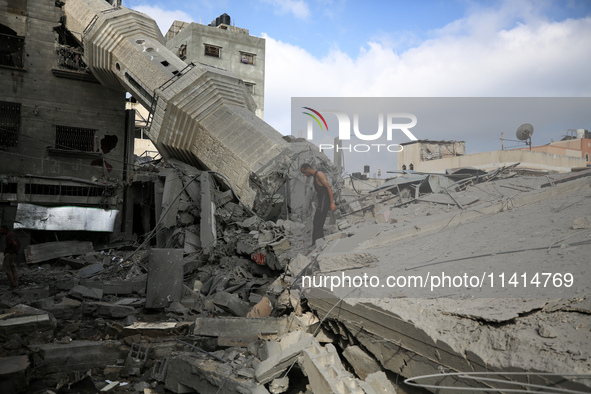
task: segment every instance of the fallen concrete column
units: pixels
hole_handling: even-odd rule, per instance
[[[180,302],[182,296],[183,284],[183,249],[151,249],[148,270],[148,274],[146,296],[146,308],[163,308],[167,307],[173,302]]]

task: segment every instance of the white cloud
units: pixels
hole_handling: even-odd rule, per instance
[[[282,15],[290,13],[294,15],[296,18],[303,19],[307,19],[310,14],[308,3],[304,0],[263,0],[264,2],[273,6],[278,14]]]
[[[166,10],[157,6],[140,5],[132,7],[132,8],[137,11],[141,12],[149,16],[155,20],[163,35],[165,35],[175,20],[186,22],[192,22],[193,18],[187,13],[183,11],[177,10]]]
[[[455,22],[436,32],[434,37],[398,54],[384,43],[370,42],[355,58],[334,48],[323,59],[318,59],[303,49],[267,36],[266,64],[265,119],[283,134],[290,134],[290,98],[299,96],[386,97],[424,97],[472,96],[483,97],[558,96],[575,97],[591,95],[591,74],[588,67],[591,62],[591,18],[552,22],[535,14],[529,6],[517,8],[509,3],[507,7],[494,11],[481,11]]]

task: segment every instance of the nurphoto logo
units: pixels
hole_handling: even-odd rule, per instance
[[[383,113],[377,113],[377,132],[365,133],[360,130],[359,113],[353,113],[353,127],[351,127],[351,117],[346,113],[341,111],[331,110],[323,110],[321,112],[310,107],[301,107],[307,111],[301,113],[308,115],[307,128],[307,138],[310,142],[314,137],[314,125],[317,124],[321,131],[328,132],[328,125],[324,115],[334,115],[338,123],[338,135],[340,140],[347,141],[352,139],[352,132],[355,137],[362,141],[376,141],[382,139],[385,130],[387,143],[356,144],[345,146],[335,146],[332,144],[319,144],[319,151],[334,149],[338,150],[346,150],[350,152],[364,152],[377,151],[400,152],[404,149],[400,144],[392,143],[394,133],[401,131],[412,141],[418,140],[409,129],[413,128],[417,123],[417,118],[414,114],[408,113],[387,113],[385,117]]]

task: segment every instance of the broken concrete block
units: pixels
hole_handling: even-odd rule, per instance
[[[81,309],[82,303],[76,300],[71,299],[66,297],[59,304],[52,303],[41,308],[51,314],[57,319],[62,319],[71,320],[80,318],[81,314]]]
[[[120,342],[116,341],[73,341],[68,344],[60,344],[56,343],[29,345],[34,350],[36,350],[43,363],[36,367],[38,372],[45,374],[59,372],[86,371],[92,368],[102,368],[106,365],[112,364],[116,364],[117,360],[124,358],[124,353],[120,348]]]
[[[178,302],[182,299],[183,279],[183,249],[158,249],[154,248],[150,250],[150,256],[148,268],[148,276],[146,290],[146,308],[165,308],[171,303],[176,301]]]
[[[239,227],[245,228],[251,230],[256,230],[258,227],[259,218],[256,216],[252,216],[239,223],[237,223]]]
[[[331,343],[323,347],[315,341],[310,346],[304,349],[301,364],[302,370],[308,377],[313,393],[364,393],[360,386],[360,381],[354,378],[353,375],[345,370],[342,364],[335,347]]]
[[[195,325],[193,331],[193,335],[217,337],[219,346],[246,346],[250,343],[256,341],[260,338],[272,336],[276,337],[284,335],[287,331],[289,325],[287,317],[275,318],[268,317],[263,319],[251,318],[229,317],[218,317],[214,318],[198,317],[195,321]]]
[[[0,358],[0,393],[18,393],[23,392],[29,387],[29,360],[27,355],[20,355],[22,356],[6,357]]]
[[[282,337],[280,343],[281,351],[274,352],[256,367],[256,378],[260,383],[265,384],[279,377],[283,371],[291,365],[305,348],[315,341],[313,335],[299,331],[294,331]]]
[[[273,309],[273,306],[270,300],[266,297],[262,297],[262,299],[250,310],[246,316],[248,318],[255,318],[268,317],[271,313]]]
[[[122,331],[124,335],[133,335],[140,334],[145,336],[154,337],[177,335],[181,332],[188,329],[191,324],[190,322],[160,322],[156,323],[140,322],[136,322],[131,325],[123,328]]]
[[[20,304],[7,311],[6,315],[11,317],[1,320],[0,321],[0,335],[7,336],[11,334],[15,334],[24,335],[39,331],[41,332],[52,331],[57,325],[55,318],[44,311],[24,305]]]
[[[591,216],[582,216],[584,217],[579,217],[573,220],[573,229],[590,229],[591,227]]]
[[[557,334],[555,330],[550,326],[546,324],[541,324],[538,330],[538,333],[541,337],[546,338],[556,338]]]
[[[356,375],[362,380],[365,380],[367,376],[373,373],[378,372],[382,370],[380,366],[377,361],[358,346],[349,346],[343,351],[343,355],[351,365],[355,371]]]
[[[82,279],[88,278],[97,273],[102,271],[104,269],[103,264],[99,263],[98,263],[87,267],[83,268],[76,274],[77,278]]]
[[[365,380],[359,383],[361,388],[368,394],[396,394],[397,391],[391,381],[389,380],[384,372],[380,371],[371,374],[366,377]]]
[[[97,315],[101,317],[118,319],[127,317],[127,316],[136,314],[137,310],[131,306],[112,304],[104,302],[88,302],[83,304],[82,309],[83,314],[90,314]]]
[[[134,342],[132,345],[120,374],[124,377],[133,376],[138,376],[141,374],[141,370],[145,364],[147,360],[148,354],[148,348],[140,345]]]
[[[269,389],[270,393],[275,394],[279,394],[283,393],[287,391],[289,387],[289,379],[286,375],[285,377],[274,379],[269,385]]]
[[[213,300],[214,304],[225,311],[235,316],[245,317],[249,313],[250,309],[250,305],[246,302],[241,300],[237,295],[233,294],[224,291],[216,292]]]
[[[72,288],[68,294],[72,297],[79,299],[88,299],[101,300],[103,295],[102,289],[91,288],[81,285],[77,285]]]
[[[310,264],[311,260],[309,259],[305,256],[301,254],[298,254],[297,256],[292,259],[289,263],[289,269],[293,278],[297,278],[306,267]]]
[[[179,355],[170,359],[165,380],[165,388],[175,393],[187,393],[195,391],[202,393],[215,393],[219,392],[230,393],[259,394],[269,394],[263,385],[257,383],[254,379],[246,377],[234,372],[232,366],[228,363],[222,363],[216,360],[212,360],[209,356],[199,353],[180,353]],[[246,368],[239,368],[243,375],[247,375]]]

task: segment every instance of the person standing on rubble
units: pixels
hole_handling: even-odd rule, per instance
[[[318,170],[314,170],[309,163],[303,163],[300,168],[301,172],[308,177],[313,176],[314,180],[313,183],[317,196],[317,200],[318,202],[313,221],[312,247],[314,247],[316,240],[324,237],[324,226],[329,208],[332,212],[336,210],[336,206],[334,202],[332,190],[325,174]]]
[[[10,282],[12,288],[18,287],[17,260],[17,254],[20,248],[20,242],[17,236],[14,232],[9,231],[7,227],[3,226],[0,229],[0,235],[5,235],[6,243],[4,253],[3,270],[6,274]]]

